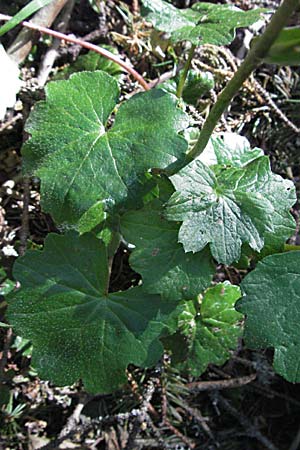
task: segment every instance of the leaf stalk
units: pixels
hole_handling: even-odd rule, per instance
[[[183,91],[185,83],[191,64],[195,51],[196,47],[195,45],[192,45],[190,49],[188,54],[188,58],[181,73],[177,88],[176,95],[179,98],[183,97],[182,96]]]
[[[105,49],[93,44],[57,31],[52,30],[48,28],[25,21],[22,21],[21,24],[25,27],[39,32],[45,34],[52,36],[61,40],[75,44],[93,51],[111,60],[122,67],[137,80],[140,85],[146,90],[151,90],[147,82],[134,68],[127,64],[123,61],[117,56]],[[4,14],[0,14],[0,20],[9,21],[12,17]]]

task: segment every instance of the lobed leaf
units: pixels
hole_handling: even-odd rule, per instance
[[[130,204],[136,207],[139,203],[147,182],[146,173],[151,168],[167,168],[185,155],[187,143],[178,133],[187,126],[187,117],[177,106],[176,98],[161,90],[154,90],[137,94],[120,107],[116,114],[114,124],[109,128],[111,115],[115,108],[119,97],[119,89],[116,80],[104,72],[84,72],[72,75],[69,80],[49,83],[46,89],[46,100],[37,104],[27,124],[27,131],[33,136],[24,144],[23,151],[25,170],[41,178],[41,189],[42,205],[45,210],[51,213],[56,221],[62,223],[76,224],[85,213],[96,204],[103,203],[104,210],[110,212]]]
[[[197,254],[185,253],[183,247],[177,241],[179,225],[168,221],[164,219],[160,202],[156,200],[141,210],[126,213],[121,219],[121,230],[125,239],[135,246],[130,257],[130,264],[134,270],[142,275],[145,292],[154,293],[160,293],[165,297],[173,300],[188,299],[197,295],[210,285],[215,270],[210,253],[207,248]]]
[[[236,301],[240,298],[241,294],[240,288],[225,281],[224,283],[220,283],[206,291],[202,299],[197,303],[192,301],[186,302],[185,309],[179,316],[179,329],[187,340],[187,353],[184,361],[178,364],[179,368],[194,376],[198,376],[206,370],[208,364],[223,365],[230,356],[230,350],[235,349],[242,332],[241,324],[242,314],[238,313],[234,308]]]
[[[271,255],[259,262],[255,270],[248,274],[240,285],[244,295],[237,305],[237,310],[246,315],[245,336],[246,342],[251,348],[274,347],[274,367],[277,372],[291,382],[300,382],[300,334],[299,330],[300,312],[300,251],[294,251],[286,253]]]
[[[73,231],[64,236],[53,234],[48,235],[43,251],[29,251],[14,264],[14,276],[21,284],[21,289],[9,297],[8,318],[16,333],[30,340],[33,345],[33,356],[32,363],[42,378],[49,379],[59,385],[71,384],[81,378],[89,392],[109,392],[117,388],[126,381],[125,370],[129,363],[144,366],[149,366],[155,363],[162,354],[163,348],[158,339],[166,327],[174,327],[173,316],[176,312],[176,304],[156,296],[145,293],[141,287],[133,288],[126,291],[108,294],[109,272],[107,262],[107,248],[93,235],[88,233],[80,236]]]
[[[169,33],[171,41],[175,43],[186,40],[195,45],[207,44],[222,45],[226,45],[233,41],[236,28],[247,27],[258,21],[261,17],[263,9],[256,9],[248,11],[244,11],[232,5],[219,5],[203,2],[198,2],[191,7],[193,8],[179,9],[163,0],[142,0],[142,13],[146,19],[153,23],[154,27],[161,31]]]
[[[166,216],[169,220],[182,221],[179,233],[179,241],[183,244],[185,251],[199,252],[209,243],[212,254],[219,263],[229,264],[240,259],[242,243],[248,243],[252,249],[259,252],[263,247],[266,239],[274,236],[275,241],[284,243],[291,235],[295,228],[295,223],[289,211],[296,200],[294,184],[271,172],[269,161],[267,157],[263,156],[257,158],[243,167],[225,167],[219,165],[208,167],[199,160],[195,160],[171,178],[176,190],[168,202]]]

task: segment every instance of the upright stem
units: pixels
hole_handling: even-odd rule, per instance
[[[261,37],[254,43],[245,59],[234,76],[229,82],[219,96],[204,124],[197,142],[188,154],[184,165],[186,165],[200,155],[206,146],[213,131],[223,113],[226,109],[245,81],[253,71],[257,68],[284,26],[286,25],[293,12],[300,6],[300,0],[283,0],[281,5],[273,16],[265,31]]]
[[[190,68],[191,62],[193,58],[196,46],[194,45],[192,45],[190,49],[188,54],[188,58],[181,73],[177,89],[176,94],[177,97],[180,98],[182,97],[183,90],[184,86],[187,76],[188,72]]]

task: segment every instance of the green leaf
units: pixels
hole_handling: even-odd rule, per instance
[[[96,202],[95,204],[82,215],[78,223],[78,231],[82,234],[90,231],[94,228],[99,224],[103,222],[107,217],[107,215],[104,210],[103,202]]]
[[[160,202],[156,201],[141,210],[126,213],[121,220],[121,230],[126,240],[136,246],[130,257],[130,264],[134,270],[142,275],[144,289],[150,293],[160,293],[165,297],[173,300],[188,299],[197,295],[210,285],[215,269],[209,252],[207,248],[197,254],[185,253],[183,247],[177,241],[179,225],[168,221],[164,219]]]
[[[105,57],[93,51],[89,51],[87,54],[79,56],[76,61],[69,66],[63,69],[56,74],[53,79],[55,80],[62,79],[66,79],[70,77],[70,75],[76,72],[87,71],[92,71],[101,70],[118,79],[119,79],[124,70],[121,66]],[[101,47],[107,50],[116,55],[118,55],[118,52],[116,48],[109,45],[102,45],[101,43]]]
[[[204,150],[197,159],[204,163],[205,165],[210,166],[218,165],[225,166],[229,166],[238,168],[246,166],[247,164],[264,155],[263,149],[255,148],[251,149],[248,139],[235,133],[225,132],[219,135],[212,135],[207,145]],[[194,145],[195,145],[199,137],[200,132],[199,128],[194,127],[190,127],[184,130],[184,136],[188,143],[190,151]]]
[[[40,9],[45,6],[49,4],[53,0],[33,0],[30,2],[25,6],[13,17],[1,27],[0,28],[0,36],[4,35],[6,33],[16,26],[21,22],[26,19]]]
[[[208,167],[199,160],[195,160],[171,178],[176,190],[168,203],[166,217],[170,220],[183,221],[179,233],[179,240],[187,252],[191,251],[196,252],[201,251],[209,242],[212,254],[219,263],[229,264],[240,259],[242,242],[248,243],[255,250],[259,252],[264,247],[264,239],[274,235],[277,241],[283,242],[294,233],[295,223],[289,211],[296,199],[294,186],[292,182],[272,173],[268,158],[263,156],[241,168],[217,166]]]
[[[283,29],[275,41],[272,45],[267,55],[264,59],[265,62],[270,64],[287,65],[300,65],[300,26]]]
[[[216,5],[204,2],[200,2],[193,5],[192,8],[182,9],[178,9],[172,5],[162,0],[142,0],[142,13],[148,21],[152,22],[156,29],[169,33],[172,42],[175,43],[186,40],[195,45],[207,44],[222,45],[226,45],[233,41],[236,28],[247,27],[258,21],[265,10],[259,9],[244,11],[232,5]]]
[[[49,83],[46,89],[47,100],[37,104],[27,124],[27,130],[32,136],[23,147],[25,170],[41,178],[42,207],[51,214],[57,222],[75,224],[95,203],[102,202],[105,210],[111,212],[131,203],[134,207],[138,206],[147,184],[146,172],[152,168],[165,168],[170,166],[179,158],[184,157],[187,146],[186,140],[177,133],[187,126],[187,117],[177,106],[176,98],[160,90],[153,90],[135,95],[120,107],[116,114],[114,124],[110,127],[111,114],[115,107],[119,96],[119,90],[116,80],[104,72],[84,72],[72,75],[69,80]]]
[[[201,97],[214,87],[214,80],[212,75],[208,72],[201,72],[190,70],[187,77],[184,87],[183,92],[183,101],[189,104],[196,105]],[[168,80],[158,85],[157,88],[176,95],[177,87],[179,80],[179,75],[174,79]]]
[[[237,309],[247,316],[245,330],[246,344],[252,348],[274,347],[274,367],[277,372],[291,382],[300,382],[300,332],[299,328],[300,318],[300,251],[293,251],[287,253],[272,255],[259,262],[255,270],[246,276],[241,285],[244,296],[238,304]]]
[[[163,300],[158,296],[146,294],[141,287],[133,288],[123,292],[107,293],[109,273],[107,261],[107,248],[92,233],[80,236],[73,231],[64,236],[53,234],[48,235],[43,251],[29,251],[15,263],[14,276],[21,284],[21,289],[9,297],[8,319],[17,334],[31,341],[33,345],[33,358],[32,363],[42,378],[50,379],[58,385],[71,384],[81,378],[89,392],[109,392],[117,388],[126,381],[125,370],[129,363],[143,366],[155,363],[162,354],[163,348],[158,339],[166,326],[173,327],[176,303]]]
[[[186,303],[185,309],[179,317],[179,329],[186,338],[188,349],[185,361],[179,364],[179,368],[194,376],[198,376],[206,370],[208,364],[215,364],[220,365],[224,364],[230,355],[230,350],[237,347],[238,339],[242,332],[241,326],[242,314],[238,313],[234,307],[236,302],[241,296],[240,288],[225,281],[207,290],[202,298],[196,303],[192,301]]]
[[[245,167],[246,165],[264,155],[263,149],[257,148],[251,148],[249,141],[243,136],[233,133],[226,132],[222,133],[222,137],[212,136],[211,141],[212,144],[211,147],[215,155],[216,163],[220,165],[229,166],[238,168]],[[200,160],[202,160],[200,155]]]
[[[214,80],[212,74],[209,72],[198,72],[193,70],[189,70],[187,78],[183,90],[182,96],[184,101],[189,104],[196,105],[199,99],[204,95],[210,91],[214,86]]]

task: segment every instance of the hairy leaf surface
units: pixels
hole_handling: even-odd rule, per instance
[[[295,189],[292,182],[272,173],[268,158],[261,156],[243,167],[224,167],[219,165],[208,167],[199,160],[195,160],[171,178],[176,190],[168,203],[166,215],[168,219],[183,221],[179,233],[179,239],[187,252],[191,251],[196,252],[202,250],[209,242],[212,254],[219,263],[230,264],[240,258],[242,242],[248,243],[255,251],[260,251],[264,245],[264,239],[274,233],[276,240],[283,242],[293,233],[295,226],[294,221],[289,211],[296,200]]]
[[[272,255],[259,262],[255,270],[246,276],[241,285],[244,296],[236,306],[239,311],[246,315],[245,337],[247,345],[254,348],[274,347],[274,367],[277,372],[291,382],[300,382],[300,333],[299,329],[300,317],[300,251],[293,251],[287,253]]]
[[[238,313],[234,307],[236,302],[241,296],[240,287],[232,285],[228,282],[223,282],[207,290],[203,297],[197,305],[192,301],[186,302],[185,310],[179,317],[179,329],[183,335],[187,337],[188,349],[185,361],[179,364],[179,367],[194,376],[198,376],[206,370],[208,364],[214,364],[221,365],[230,357],[230,350],[236,348],[238,339],[242,332],[241,325],[242,314]]]
[[[164,296],[173,300],[188,299],[200,293],[210,285],[215,270],[210,253],[207,248],[197,254],[185,253],[182,245],[177,242],[179,225],[164,219],[160,202],[156,201],[141,210],[129,212],[121,218],[121,229],[125,239],[136,246],[130,257],[130,263],[134,270],[142,275],[145,290],[150,293],[160,293]]]
[[[262,9],[257,9],[248,11],[244,11],[232,5],[216,5],[204,2],[200,2],[193,5],[192,8],[179,9],[163,0],[142,0],[143,7],[142,12],[148,21],[152,22],[155,28],[170,34],[171,41],[175,43],[186,40],[191,42],[195,45],[207,44],[222,45],[228,44],[234,40],[236,28],[247,27],[259,20],[263,11]]]
[[[76,224],[82,215],[96,203],[102,202],[106,211],[112,211],[131,201],[135,206],[140,200],[146,181],[145,172],[151,168],[165,168],[184,156],[188,143],[177,133],[187,126],[187,119],[184,113],[176,107],[176,98],[159,89],[137,94],[121,106],[116,115],[114,125],[109,129],[111,115],[119,98],[119,89],[116,80],[103,72],[84,72],[72,75],[69,80],[50,83],[46,89],[47,100],[37,104],[27,124],[27,130],[32,136],[23,148],[25,170],[41,178],[42,207],[51,214],[57,222]]]
[[[8,317],[16,333],[32,341],[33,345],[33,364],[41,377],[52,380],[59,385],[71,384],[81,378],[89,392],[109,392],[117,388],[126,381],[125,370],[129,363],[149,366],[156,362],[162,353],[162,346],[158,339],[166,325],[172,326],[172,315],[176,307],[176,303],[163,300],[158,296],[146,294],[141,287],[134,288],[121,292],[107,294],[109,275],[107,260],[107,250],[104,244],[90,234],[79,236],[73,231],[64,236],[49,234],[46,240],[44,251],[29,251],[15,263],[14,276],[21,284],[21,289],[9,299]]]

